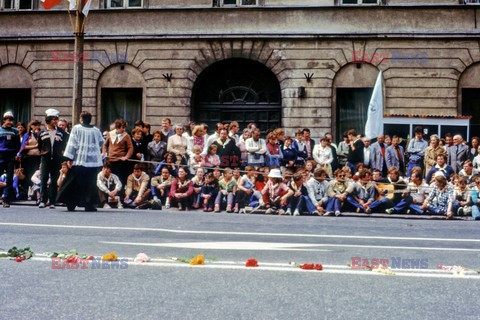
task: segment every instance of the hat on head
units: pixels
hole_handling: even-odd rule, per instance
[[[8,111],[4,113],[3,118],[3,119],[10,118],[14,118],[13,113],[10,111]]]
[[[278,178],[282,179],[283,178],[281,173],[280,169],[272,169],[268,175],[269,178]]]
[[[45,112],[47,117],[59,117],[59,111],[55,109],[54,109],[50,108],[52,109],[47,109]]]

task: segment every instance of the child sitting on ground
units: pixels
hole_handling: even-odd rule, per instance
[[[217,195],[219,191],[219,187],[218,182],[219,181],[214,178],[213,173],[207,173],[205,176],[205,180],[204,184],[201,189],[201,197],[203,201],[203,209],[205,212],[209,212],[213,211],[214,206]]]

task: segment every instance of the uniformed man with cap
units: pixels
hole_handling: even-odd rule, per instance
[[[51,209],[55,209],[55,202],[57,195],[57,182],[59,175],[61,164],[65,159],[63,155],[66,145],[66,136],[64,131],[56,126],[59,119],[59,111],[54,109],[48,109],[45,113],[46,130],[41,131],[39,135],[39,142],[38,142],[41,155],[41,186],[40,190],[41,196],[39,208],[45,208],[48,201]],[[50,177],[50,185],[47,184]]]
[[[13,183],[15,158],[20,148],[20,138],[19,131],[14,126],[14,117],[11,111],[8,111],[3,114],[2,125],[0,128],[0,176],[6,171],[6,185],[3,189],[3,208],[10,208],[10,203],[13,197]]]

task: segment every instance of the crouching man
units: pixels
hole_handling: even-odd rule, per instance
[[[135,164],[134,169],[132,174],[128,176],[127,181],[125,192],[124,204],[132,208],[143,208],[151,193],[151,190],[148,189],[150,179],[148,175],[142,169],[141,164]]]
[[[122,189],[122,184],[120,181],[119,177],[112,173],[111,166],[109,162],[105,162],[103,166],[102,170],[97,176],[97,186],[99,190],[99,195],[100,201],[104,208],[110,208],[114,207],[119,208],[123,208],[120,199],[120,193]]]

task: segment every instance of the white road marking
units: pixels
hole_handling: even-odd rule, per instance
[[[174,248],[193,249],[220,250],[255,250],[278,251],[329,251],[331,250],[317,249],[307,249],[301,247],[318,247],[318,244],[305,244],[269,242],[237,242],[233,241],[215,242],[198,242],[154,243],[119,242],[101,241],[99,243],[112,244],[146,246],[150,246]]]
[[[170,262],[156,262],[161,259],[154,259],[150,262],[146,263],[139,263],[131,262],[134,258],[127,258],[129,266],[157,267],[178,268],[209,269],[240,270],[248,272],[261,271],[288,272],[297,272],[306,273],[315,276],[320,276],[323,274],[339,274],[357,276],[387,276],[381,273],[363,270],[353,270],[349,269],[345,270],[345,266],[323,265],[324,269],[322,271],[310,270],[303,270],[294,266],[267,266],[272,264],[259,262],[259,267],[252,268],[248,268],[242,263],[224,265],[220,264],[209,264],[192,266],[186,263]],[[441,278],[448,279],[454,278],[459,279],[480,280],[480,276],[472,271],[464,275],[455,275],[446,271],[432,270],[413,269],[411,270],[397,270],[393,269],[394,275],[389,277],[401,276],[399,277]],[[50,262],[51,258],[37,256],[21,263],[29,263],[29,261]],[[115,272],[119,272],[126,271],[120,269]],[[6,259],[0,259],[0,261],[5,260],[12,263]],[[70,269],[77,271],[83,269]],[[426,273],[425,271],[431,271],[431,273]],[[417,273],[419,270],[423,271]]]
[[[458,242],[467,242],[480,243],[480,239],[445,238],[434,238],[412,237],[397,237],[375,236],[334,235],[308,234],[276,233],[244,232],[218,231],[179,230],[158,228],[130,227],[112,227],[104,226],[72,225],[42,224],[18,223],[0,222],[0,225],[8,226],[25,227],[61,228],[76,229],[109,230],[140,231],[162,232],[169,233],[190,234],[231,235],[254,236],[290,237],[299,238],[329,238],[352,239],[385,240],[422,241]]]
[[[299,243],[293,244],[253,242],[236,242],[232,241],[218,242],[193,242],[161,243],[122,242],[106,241],[100,241],[100,243],[109,244],[143,246],[150,246],[176,248],[200,249],[211,250],[264,250],[273,251],[277,250],[290,251],[328,251],[330,250],[310,249],[300,249],[303,247],[335,247],[381,249],[393,249],[431,251],[457,251],[480,252],[480,249],[455,248],[417,247],[395,246],[358,245],[350,244],[305,244]],[[283,244],[285,247],[281,248]]]

